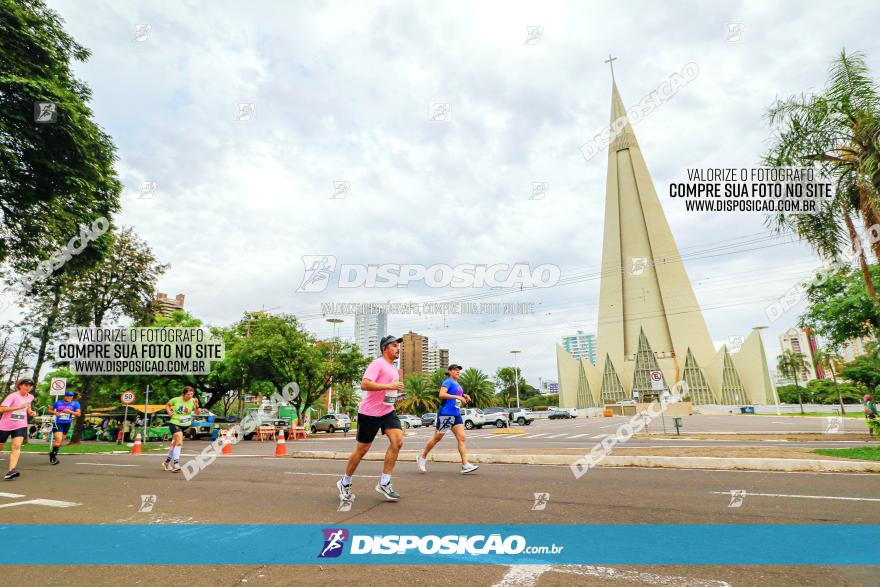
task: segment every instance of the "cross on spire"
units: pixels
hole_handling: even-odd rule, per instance
[[[612,79],[613,83],[615,81],[613,67],[613,61],[618,59],[616,57],[612,57],[612,56],[609,52],[609,59],[605,60],[604,63],[608,63],[609,64],[611,69]]]

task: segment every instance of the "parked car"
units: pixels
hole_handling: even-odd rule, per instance
[[[469,408],[461,409],[461,415],[465,428],[469,430],[476,428],[482,428],[485,423],[485,420],[482,414],[475,409]]]
[[[423,425],[421,419],[413,415],[399,415],[399,418],[404,428],[404,429],[413,428],[418,428]]]
[[[525,408],[513,408],[508,413],[508,417],[510,424],[515,423],[521,425],[529,425],[536,419],[529,409]]]
[[[477,411],[482,413],[486,425],[492,424],[497,428],[503,428],[509,426],[509,421],[507,412],[507,408],[495,407],[488,407],[490,408],[477,409]]]
[[[437,413],[426,413],[421,416],[421,421],[424,426],[433,426],[436,420]]]
[[[551,408],[547,419],[570,419],[575,417],[569,410],[561,408]]]
[[[316,421],[312,422],[310,430],[314,434],[320,431],[325,431],[329,433],[334,433],[338,430],[345,430],[351,427],[351,420],[346,414],[336,414],[332,413],[324,416]]]

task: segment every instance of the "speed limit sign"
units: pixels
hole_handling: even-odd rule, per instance
[[[134,392],[130,391],[126,391],[121,394],[121,401],[126,404],[130,404],[135,400],[136,396]]]

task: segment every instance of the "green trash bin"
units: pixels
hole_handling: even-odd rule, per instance
[[[677,416],[673,417],[674,425],[676,429],[676,435],[680,435],[679,431],[682,426],[682,418]]]

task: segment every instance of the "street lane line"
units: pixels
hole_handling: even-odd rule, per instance
[[[578,438],[590,435],[587,433],[583,433],[585,434],[579,434],[570,436],[571,440],[572,439]]]
[[[6,493],[0,492],[0,497],[11,498],[18,498],[25,497],[25,495],[12,493]]]
[[[137,467],[140,465],[128,464],[117,464],[95,463],[78,462],[74,464],[81,465],[101,466],[122,467]]]
[[[681,576],[661,575],[639,571],[617,569],[612,567],[607,567],[588,565],[555,566],[547,565],[511,565],[503,578],[493,587],[530,587],[536,584],[543,574],[549,572],[564,573],[596,577],[602,580],[622,581],[674,587],[730,587],[730,584],[724,581],[695,578]]]
[[[322,473],[300,472],[294,472],[288,471],[284,474],[299,475],[317,476],[321,476],[342,477],[337,473]],[[379,478],[379,475],[358,475],[356,474],[351,477],[374,478]]]
[[[15,507],[25,505],[39,505],[49,507],[65,508],[82,505],[78,503],[46,499],[33,499],[24,501],[0,505],[0,508]]]
[[[540,434],[535,434],[528,436],[531,438],[535,438],[543,436],[545,436],[550,433],[538,433]]]
[[[555,435],[548,436],[544,439],[549,439],[563,437],[568,435],[566,434],[557,434]]]
[[[819,499],[854,501],[859,501],[880,502],[880,498],[859,498],[853,497],[831,496],[800,495],[796,494],[767,494],[746,492],[747,496],[785,497],[794,498]],[[715,494],[731,495],[730,491],[726,492],[709,492]]]

